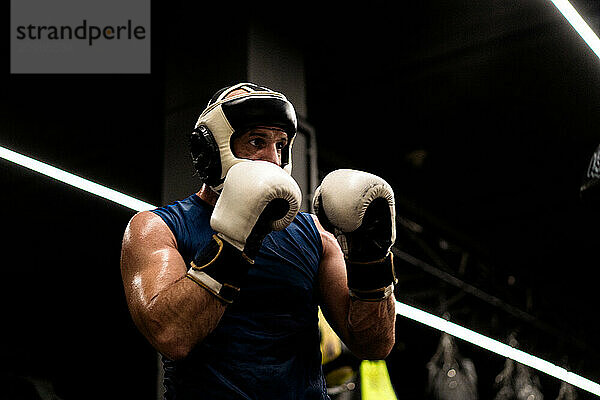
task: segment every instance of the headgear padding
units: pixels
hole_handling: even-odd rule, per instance
[[[198,119],[190,141],[192,158],[195,168],[203,181],[217,191],[221,189],[226,174],[233,165],[243,160],[234,155],[231,148],[231,139],[234,134],[242,134],[256,126],[273,127],[281,129],[288,134],[288,142],[282,150],[281,167],[290,174],[292,165],[291,156],[292,143],[297,131],[297,117],[293,106],[283,94],[274,91],[251,83],[242,83],[219,90],[213,97]],[[240,94],[231,95],[234,91],[240,91]]]

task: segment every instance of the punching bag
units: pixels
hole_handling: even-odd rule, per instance
[[[499,389],[494,400],[543,400],[539,378],[533,374],[530,368],[515,361],[507,358],[505,362],[505,367],[497,376],[495,380],[496,385]],[[517,347],[518,343],[513,333],[509,337],[509,345],[513,347]]]
[[[473,362],[469,359],[461,356],[458,351],[454,338],[446,333],[442,333],[437,351],[427,365],[429,374],[428,389],[428,395],[430,399],[439,400],[478,400],[477,385],[477,376]]]

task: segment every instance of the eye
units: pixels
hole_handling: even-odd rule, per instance
[[[287,142],[285,141],[281,141],[276,143],[276,148],[279,150],[281,150],[286,146]]]
[[[259,137],[258,138],[254,138],[249,141],[248,143],[253,146],[257,148],[261,148],[265,146],[265,140]]]

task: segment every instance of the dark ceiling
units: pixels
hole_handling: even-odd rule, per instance
[[[307,120],[316,130],[321,175],[337,167],[365,169],[387,178],[396,192],[400,217],[397,249],[418,258],[422,264],[403,261],[398,298],[439,314],[445,303],[458,321],[502,340],[513,329],[523,331],[522,342],[557,363],[569,356],[569,366],[599,382],[597,337],[595,273],[600,209],[584,205],[579,198],[579,184],[593,150],[600,142],[600,61],[547,0],[480,1],[421,1],[394,7],[380,3],[357,3],[357,7],[327,8],[298,3],[283,12],[276,8],[246,10],[233,20],[237,28],[227,30],[244,42],[245,21],[261,24],[301,48],[305,56]],[[10,324],[6,375],[40,375],[51,379],[64,399],[79,398],[111,368],[125,398],[147,398],[153,396],[146,380],[155,373],[153,354],[130,322],[122,295],[118,267],[120,237],[132,212],[53,183],[1,160],[2,200],[7,235],[1,248],[6,256],[3,299]],[[213,34],[225,23],[196,3],[182,1],[153,6],[152,75],[9,75],[8,62],[4,63],[0,145],[29,154],[155,204],[161,203],[161,183],[169,57],[185,49],[191,60],[203,62],[201,37],[211,37],[215,48],[233,38]],[[402,321],[398,341],[407,345],[392,356],[392,371],[404,371],[400,359],[421,360],[409,350],[425,329]],[[600,29],[600,7],[595,0],[572,1],[597,33]],[[503,363],[498,357],[487,372],[482,361],[482,377],[498,373]],[[437,336],[428,331],[427,358],[434,354]],[[103,388],[85,398],[106,397],[111,389]],[[485,360],[488,356],[471,349],[472,358]],[[218,79],[241,80],[224,72]],[[412,221],[423,229],[409,230]],[[186,39],[182,33],[197,32]]]

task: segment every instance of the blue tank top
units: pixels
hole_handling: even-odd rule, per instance
[[[322,251],[320,235],[311,216],[300,212],[286,230],[273,232],[266,237],[254,264],[250,267],[247,285],[241,290],[239,298],[227,308],[217,327],[182,360],[174,361],[163,358],[165,399],[250,399],[263,400],[286,399],[329,399],[321,366],[321,355],[319,346],[317,273]],[[208,244],[214,232],[209,224],[212,208],[194,194],[186,199],[152,211],[163,219],[175,236],[179,252],[187,264]]]

